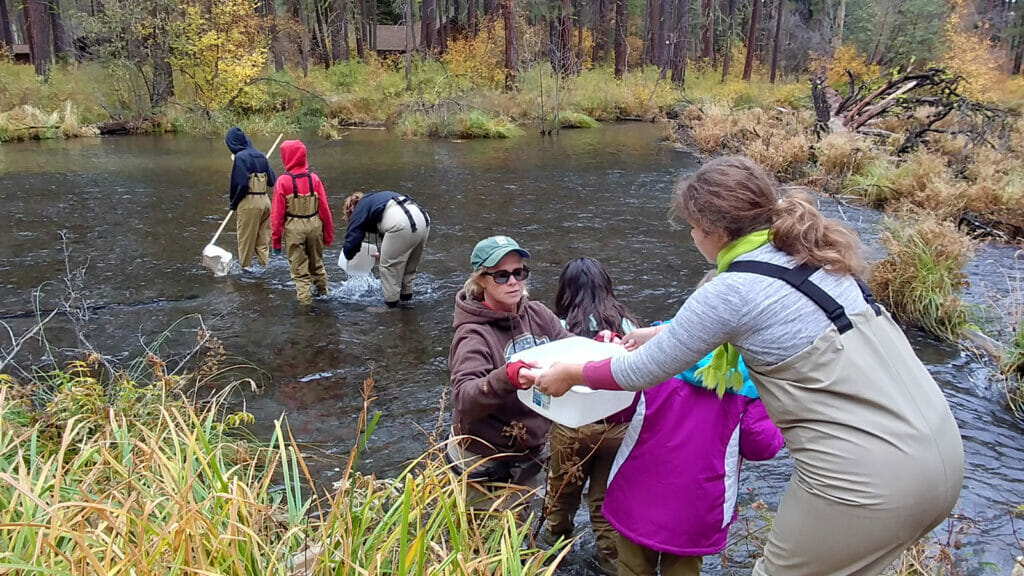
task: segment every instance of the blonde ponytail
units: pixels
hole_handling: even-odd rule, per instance
[[[792,191],[776,203],[771,227],[772,241],[777,248],[793,256],[801,263],[806,263],[826,269],[833,273],[863,276],[868,267],[861,253],[861,243],[855,233],[836,221],[826,218],[820,213],[811,197],[804,191]]]

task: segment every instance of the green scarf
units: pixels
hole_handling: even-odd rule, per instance
[[[702,378],[702,384],[705,388],[715,390],[720,399],[728,389],[738,392],[743,388],[744,382],[742,374],[738,371],[738,364],[740,356],[736,347],[729,343],[724,343],[714,350],[711,361],[704,367],[696,371],[696,375]],[[718,274],[724,272],[738,256],[752,251],[770,242],[770,230],[765,229],[752,232],[735,240],[724,246],[717,256],[717,268]]]

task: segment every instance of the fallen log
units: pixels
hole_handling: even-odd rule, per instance
[[[151,132],[155,120],[151,118],[142,118],[144,119],[120,120],[111,120],[97,124],[96,127],[101,135],[125,135],[145,133]]]

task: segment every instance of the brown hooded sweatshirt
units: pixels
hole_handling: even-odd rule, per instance
[[[454,334],[449,359],[453,406],[452,421],[454,434],[470,436],[484,441],[470,440],[462,445],[469,451],[484,456],[505,453],[520,453],[543,449],[551,422],[521,403],[516,396],[516,389],[507,376],[506,363],[513,354],[554,340],[572,336],[561,324],[558,318],[542,303],[521,299],[515,313],[493,310],[480,301],[467,298],[463,290],[455,297]]]

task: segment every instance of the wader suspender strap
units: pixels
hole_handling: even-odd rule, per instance
[[[266,191],[257,193],[252,191],[250,186],[247,190],[246,195],[257,196],[264,196],[268,195]],[[266,175],[266,173],[259,172],[261,173],[256,173],[250,174],[250,184],[253,177],[259,175],[257,174],[262,174]]]
[[[424,218],[425,222],[428,227],[430,226],[430,221],[428,213],[412,199],[407,196],[399,196],[393,199],[400,206],[406,215],[410,223],[412,232],[417,232],[417,226],[411,213],[406,204],[412,203],[410,204],[417,206]]]
[[[293,198],[298,198],[297,179],[306,179],[308,182],[310,195],[313,196],[316,201],[314,213],[307,215],[297,215],[286,212],[286,217],[291,218],[308,219],[318,215],[319,205],[319,200],[316,195],[310,173],[308,172],[301,174],[297,176],[289,172],[284,173],[291,178],[293,190]]]
[[[814,302],[826,315],[841,334],[851,330],[853,326],[842,305],[820,287],[809,280],[810,276],[820,269],[808,264],[803,264],[791,269],[778,265],[765,262],[749,260],[735,261],[727,268],[726,272],[742,272],[756,274],[784,281]],[[857,279],[858,285],[867,304],[879,315],[881,312],[871,292],[863,282]]]

